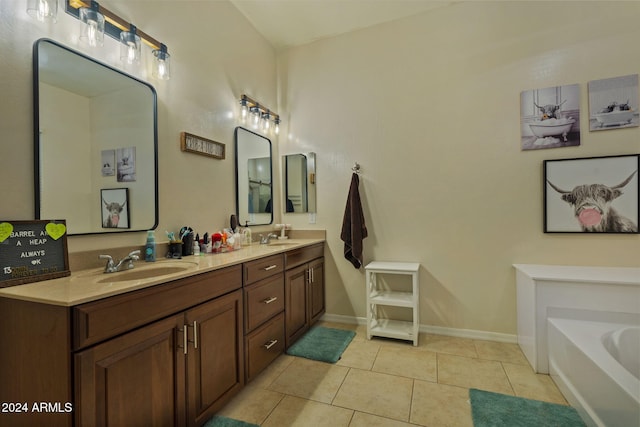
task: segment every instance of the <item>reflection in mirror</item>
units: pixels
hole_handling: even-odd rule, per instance
[[[260,135],[238,126],[235,131],[236,165],[236,202],[238,221],[241,225],[264,225],[273,223],[273,205],[272,164],[271,141]]]
[[[146,230],[156,228],[158,222],[157,155],[157,130],[156,93],[152,86],[50,40],[40,39],[34,45],[34,60],[35,218],[66,219],[68,234],[86,234]]]
[[[316,168],[316,162],[315,153],[311,153],[294,154],[283,156],[283,185],[285,197],[284,198],[284,212],[291,213],[316,213],[316,186],[315,182]]]

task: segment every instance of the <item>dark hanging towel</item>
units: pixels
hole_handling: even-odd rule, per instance
[[[363,239],[367,237],[367,229],[365,223],[358,186],[359,186],[359,177],[357,173],[353,173],[343,219],[341,235],[341,240],[344,241],[344,257],[351,262],[356,269],[360,268],[362,264],[363,244]]]

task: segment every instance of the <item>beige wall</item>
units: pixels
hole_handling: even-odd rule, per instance
[[[421,262],[421,324],[508,334],[516,333],[515,283],[512,263],[536,263],[623,266],[640,266],[640,237],[636,235],[554,235],[542,233],[542,160],[549,159],[640,153],[640,128],[589,133],[587,121],[583,121],[581,147],[521,152],[520,147],[520,91],[579,82],[583,117],[588,112],[587,81],[639,73],[640,2],[476,2],[446,7],[432,12],[292,49],[279,56],[280,109],[284,111],[290,137],[281,137],[280,153],[317,151],[318,210],[316,227],[327,229],[329,252],[333,255],[327,266],[327,312],[349,316],[365,317],[364,275],[343,258],[339,234],[353,163],[362,165],[360,189],[370,236],[365,240],[365,264],[373,259]],[[285,221],[299,227],[306,226],[307,216],[285,215]]]
[[[157,237],[164,240],[164,230],[176,230],[188,223],[197,230],[213,232],[228,224],[229,216],[235,209],[234,149],[233,132],[237,124],[235,116],[240,94],[246,93],[270,106],[276,106],[276,53],[266,41],[231,4],[225,1],[204,2],[200,1],[105,1],[100,3],[136,24],[139,28],[166,44],[171,55],[173,78],[167,82],[155,80],[150,73],[151,50],[143,45],[143,70],[124,70],[150,83],[156,88],[158,99],[160,215]],[[47,37],[121,69],[118,43],[106,35],[103,49],[91,50],[77,44],[80,22],[60,9],[57,24],[41,24],[26,14],[26,1],[0,0],[0,140],[0,179],[4,183],[0,205],[0,219],[33,219],[32,46],[37,39]],[[146,232],[111,235],[69,237],[70,252],[145,244]],[[217,160],[180,151],[179,136],[182,130],[226,144],[226,160]]]
[[[159,236],[188,222],[199,230],[224,226],[234,208],[233,111],[242,92],[278,109],[284,118],[285,130],[274,148],[277,183],[280,153],[317,152],[318,223],[310,225],[306,214],[287,214],[282,218],[296,228],[318,228],[328,230],[327,311],[332,314],[364,317],[364,275],[343,259],[339,233],[353,162],[362,164],[361,190],[370,236],[365,241],[365,263],[374,259],[418,261],[422,264],[421,324],[513,335],[516,329],[513,262],[639,266],[640,236],[546,235],[542,233],[542,160],[640,152],[639,128],[590,133],[582,126],[582,147],[520,152],[519,93],[524,90],[562,84],[581,83],[583,115],[587,108],[586,84],[589,80],[637,73],[640,68],[638,51],[640,4],[635,2],[536,3],[509,2],[458,4],[429,13],[293,49],[278,55],[230,4],[222,1],[102,2],[170,46],[173,79],[160,83],[140,73],[157,88],[159,109],[160,215]],[[41,25],[25,14],[23,2],[0,0],[0,151],[2,188],[1,219],[33,219],[32,116],[31,47],[36,39],[47,36],[75,48],[79,22],[62,12],[56,25]],[[228,144],[226,161],[217,161],[179,151],[179,134],[183,130]],[[116,236],[70,237],[70,251],[143,244],[145,233],[127,233]],[[105,37],[105,49],[91,55],[119,67],[116,42]],[[274,206],[282,206],[277,189]]]

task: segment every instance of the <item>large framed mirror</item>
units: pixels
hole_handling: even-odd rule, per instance
[[[272,169],[272,147],[269,139],[256,133],[238,126],[235,130],[236,171],[236,210],[239,224],[247,226],[272,224],[273,220],[273,192]]]
[[[35,219],[65,219],[69,235],[152,230],[158,225],[157,121],[157,99],[155,89],[149,84],[49,39],[40,39],[34,44],[33,57],[34,98]]]
[[[285,213],[316,213],[316,156],[312,151],[307,153],[301,153],[285,155],[282,159],[283,167],[283,176],[284,204],[283,209]]]

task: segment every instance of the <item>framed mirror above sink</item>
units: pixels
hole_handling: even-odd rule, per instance
[[[69,235],[139,231],[153,229],[158,225],[157,136],[157,101],[155,89],[149,84],[49,39],[41,39],[35,42],[33,51],[34,121],[34,161],[35,219],[65,219]]]
[[[301,153],[285,155],[282,159],[283,169],[283,184],[284,202],[283,211],[286,213],[316,213],[316,155],[312,152],[307,153]]]
[[[271,142],[268,138],[241,127],[236,127],[235,132],[236,166],[236,211],[239,224],[244,226],[272,224],[273,220],[273,193],[272,170],[272,149]]]

